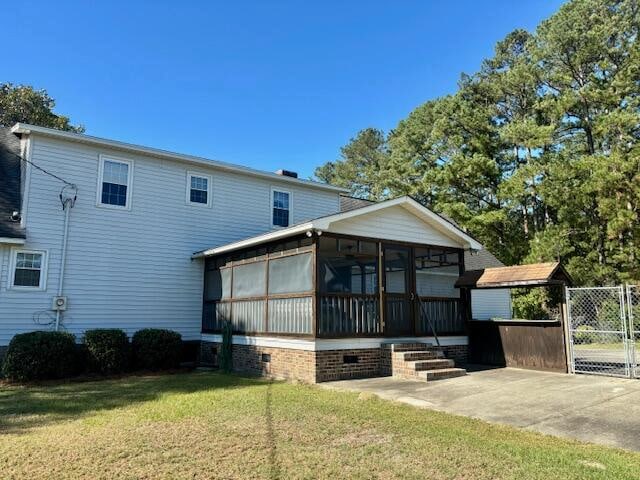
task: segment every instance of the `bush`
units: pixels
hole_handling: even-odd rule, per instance
[[[591,326],[587,325],[579,325],[574,333],[574,340],[575,344],[581,345],[594,343],[595,339],[594,338],[594,333],[595,329]]]
[[[86,331],[84,341],[86,348],[88,364],[91,371],[104,374],[119,373],[125,371],[129,365],[130,352],[129,343],[126,333],[122,330],[118,329],[96,329]]]
[[[157,329],[144,329],[135,333],[132,339],[132,347],[135,365],[137,368],[155,370],[162,369],[175,368],[179,366],[182,352],[182,340],[180,334],[171,330]]]
[[[78,373],[79,367],[75,338],[71,333],[60,332],[36,331],[17,335],[12,338],[5,355],[2,369],[4,376],[11,380],[18,381],[64,378]]]

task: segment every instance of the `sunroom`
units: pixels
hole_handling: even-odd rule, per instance
[[[230,322],[234,335],[234,344],[274,348],[301,348],[309,351],[375,349],[391,339],[439,338],[464,335],[470,306],[468,292],[455,287],[455,282],[464,270],[464,250],[483,248],[479,243],[451,223],[427,209],[408,196],[325,217],[197,253],[193,257],[205,259],[202,335],[217,344],[224,323]]]

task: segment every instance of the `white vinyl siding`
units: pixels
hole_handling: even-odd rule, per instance
[[[475,289],[471,290],[472,316],[473,320],[489,320],[495,318],[508,319],[512,318],[511,296],[509,289]]]
[[[129,200],[131,208],[124,216],[120,210],[96,207],[95,196],[100,155],[122,158],[121,151],[107,151],[86,145],[33,136],[32,159],[34,163],[78,186],[78,199],[70,214],[69,235],[64,294],[70,299],[63,327],[78,336],[88,328],[122,328],[130,334],[142,328],[153,327],[175,329],[187,340],[200,339],[203,284],[203,262],[190,260],[194,252],[236,241],[271,230],[271,209],[265,208],[275,181],[212,168],[208,171],[198,165],[198,171],[212,175],[212,209],[195,208],[185,203],[185,181],[190,164],[139,155],[130,155],[135,168]],[[59,199],[61,183],[33,168],[30,179],[27,219],[27,249],[48,250],[48,284],[57,286],[64,218]],[[34,291],[27,294],[7,288],[9,248],[0,246],[0,345],[6,345],[13,334],[46,327],[35,322],[46,322],[50,312],[52,292]],[[339,208],[339,193],[310,187],[283,185],[298,201],[290,222],[295,223],[337,212]]]

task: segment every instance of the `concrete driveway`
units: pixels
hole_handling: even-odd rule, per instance
[[[427,383],[386,377],[370,379],[329,382],[320,385],[327,388],[372,393],[382,398],[412,405],[480,419],[491,422],[511,425],[544,433],[633,450],[640,451],[640,381],[597,376],[557,374],[509,368],[470,372],[467,376]]]

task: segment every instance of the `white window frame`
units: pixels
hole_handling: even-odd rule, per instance
[[[195,171],[187,171],[186,186],[186,204],[193,206],[210,208],[212,205],[212,189],[213,179],[211,175],[202,173]],[[191,178],[193,177],[205,178],[207,181],[207,203],[192,202],[190,194],[191,190]]]
[[[96,200],[96,204],[98,207],[116,210],[131,210],[131,205],[132,191],[134,168],[134,160],[108,155],[100,154],[99,157],[97,190]],[[122,206],[102,203],[103,176],[104,172],[104,165],[105,161],[126,164],[128,165],[127,192],[126,205]]]
[[[280,229],[289,227],[294,224],[293,219],[293,195],[291,191],[281,188],[275,187],[271,187],[270,200],[269,207],[270,223],[272,228]],[[275,225],[273,220],[274,202],[274,192],[285,193],[289,195],[289,226],[285,227],[279,225]]]
[[[45,291],[46,289],[48,265],[48,250],[37,250],[21,248],[12,248],[10,253],[9,276],[9,287],[11,290],[28,291]],[[42,255],[39,286],[27,286],[15,285],[15,277],[17,262],[17,257],[18,253],[34,254],[38,254]]]

